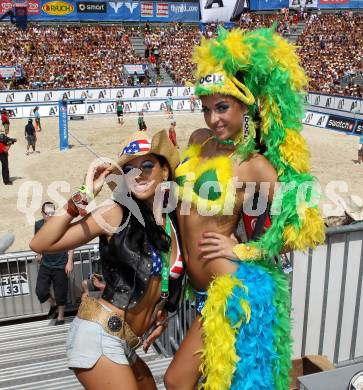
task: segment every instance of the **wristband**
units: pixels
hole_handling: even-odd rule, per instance
[[[235,255],[236,255],[238,259],[243,260],[257,260],[262,259],[263,255],[261,250],[253,246],[251,246],[243,243],[241,244],[235,245],[232,250]]]
[[[79,191],[84,194],[86,194],[86,195],[88,199],[86,200],[91,201],[94,199],[94,195],[93,192],[91,192],[87,186],[83,184],[80,188]]]

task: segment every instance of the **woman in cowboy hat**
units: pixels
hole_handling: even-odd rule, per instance
[[[156,223],[153,213],[153,208],[158,192],[164,181],[171,179],[179,160],[177,151],[170,141],[166,131],[160,131],[151,138],[139,132],[123,143],[117,166],[103,165],[90,169],[86,183],[55,216],[50,219],[31,241],[30,246],[35,252],[55,252],[78,247],[99,236],[102,271],[106,286],[100,299],[85,298],[70,329],[67,342],[68,364],[84,387],[89,390],[124,389],[157,389],[148,367],[134,352],[142,343],[145,351],[156,337],[160,335],[166,325],[166,311],[174,311],[180,295],[183,265],[177,237],[175,218],[172,214],[165,214],[160,219],[161,224]],[[113,200],[89,213],[86,206],[97,195],[106,180],[114,188]],[[140,337],[154,325],[154,330],[144,342]],[[77,216],[84,216],[79,221],[72,222]],[[125,189],[126,181],[131,195]]]
[[[198,304],[199,317],[192,325],[175,356],[165,376],[167,390],[194,389],[201,374],[205,377],[203,389],[225,390],[270,389],[288,390],[291,353],[289,298],[289,286],[280,261],[276,259],[284,248],[301,249],[315,246],[324,240],[324,225],[319,212],[312,184],[315,179],[309,174],[308,151],[304,140],[299,133],[301,129],[303,87],[307,81],[293,48],[271,29],[261,29],[249,32],[236,29],[229,32],[220,28],[217,37],[209,40],[203,39],[195,54],[197,84],[195,94],[201,98],[204,117],[208,128],[198,129],[191,136],[189,144],[175,173],[182,205],[189,202],[190,214],[183,213],[178,218],[188,276]],[[232,237],[242,215],[245,222],[246,241],[238,242]],[[268,217],[269,206],[272,202],[272,222]]]

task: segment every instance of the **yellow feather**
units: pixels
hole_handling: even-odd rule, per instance
[[[204,346],[202,351],[202,363],[200,367],[201,373],[206,379],[204,383],[199,386],[199,389],[210,390],[226,390],[230,388],[235,367],[239,359],[236,352],[235,345],[237,331],[240,324],[232,328],[225,314],[227,309],[227,301],[235,286],[245,288],[241,282],[232,275],[224,275],[215,278],[212,282],[208,290],[208,297],[202,312]],[[247,318],[249,318],[250,310],[248,303],[244,300],[243,305]]]
[[[305,173],[310,171],[309,156],[309,151],[305,140],[299,133],[295,131],[290,129],[286,129],[286,136],[284,141],[279,147],[281,154],[282,159],[287,163],[291,165],[298,173]]]
[[[306,208],[304,215],[302,217],[300,230],[297,230],[293,225],[289,225],[285,227],[283,235],[284,241],[286,246],[290,248],[303,251],[307,248],[314,248],[318,245],[323,243],[325,239],[325,228],[323,220],[318,209],[316,208]]]
[[[208,40],[203,37],[200,45],[195,47],[193,55],[193,61],[197,64],[196,77],[199,78],[206,75],[210,73],[215,73],[215,69],[220,66],[218,62],[213,55],[210,50],[212,42],[211,40]]]
[[[275,43],[275,47],[271,49],[270,53],[273,58],[275,63],[288,72],[294,88],[298,91],[302,90],[307,86],[308,80],[302,68],[299,63],[299,58],[295,52],[294,46],[290,44],[285,40],[278,35],[279,34],[274,34],[273,39]]]
[[[246,65],[250,64],[250,56],[252,49],[251,45],[245,44],[244,39],[245,35],[243,31],[238,29],[233,29],[229,33],[224,41],[224,43],[230,55],[235,58],[237,62],[240,62]]]

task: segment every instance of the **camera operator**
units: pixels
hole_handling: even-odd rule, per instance
[[[10,180],[9,170],[8,163],[8,151],[11,145],[15,143],[17,139],[15,139],[8,137],[4,134],[0,134],[0,159],[2,166],[2,175],[3,181],[5,185],[10,185],[14,184]]]
[[[5,134],[6,135],[8,135],[10,126],[9,115],[6,109],[2,109],[1,112],[1,119]]]

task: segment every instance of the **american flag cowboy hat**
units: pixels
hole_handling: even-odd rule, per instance
[[[173,175],[175,169],[179,162],[179,153],[176,147],[172,144],[165,129],[155,133],[152,137],[147,135],[143,132],[138,131],[134,133],[120,145],[119,150],[118,166],[122,168],[127,163],[137,157],[149,154],[154,154],[162,156],[167,160]],[[119,168],[115,165],[114,173],[118,173]]]

